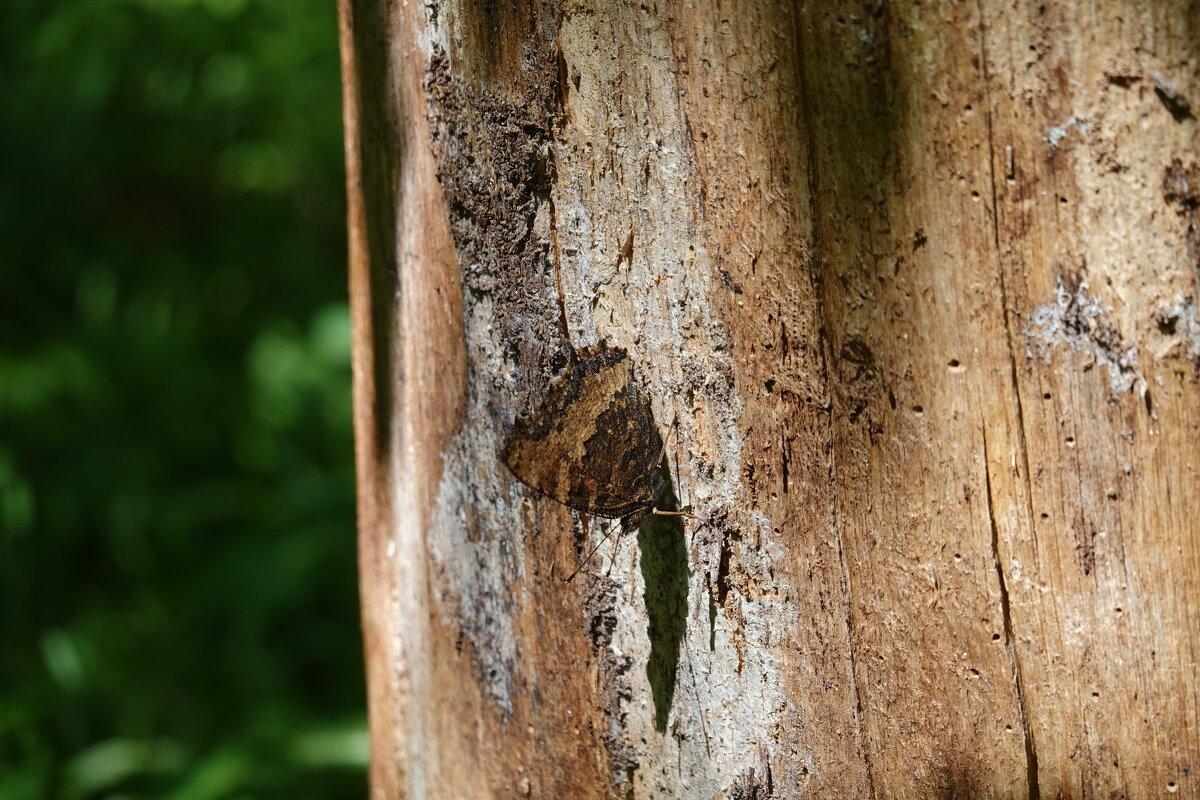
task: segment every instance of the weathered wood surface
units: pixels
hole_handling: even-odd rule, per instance
[[[1200,265],[1200,8],[1194,2],[1025,4],[550,3],[474,4],[342,0],[363,603],[376,797],[1199,797],[1200,618],[1200,322],[1197,317]],[[652,398],[679,496],[709,523],[649,520],[637,535],[608,541],[577,580],[561,582],[606,526],[528,491],[498,459],[513,418],[537,406],[566,352],[604,340],[629,352]]]

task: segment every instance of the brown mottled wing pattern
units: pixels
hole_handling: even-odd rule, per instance
[[[579,351],[563,376],[552,385],[542,406],[530,418],[517,420],[501,457],[516,477],[535,490],[573,508],[607,518],[625,518],[649,511],[667,485],[659,469],[663,448],[648,400],[633,381],[633,364],[623,350],[601,346]]]

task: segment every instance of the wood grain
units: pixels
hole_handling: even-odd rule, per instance
[[[1200,206],[1189,176],[1200,175],[1200,11],[1194,2],[1029,4],[992,0],[964,4],[531,2],[508,4],[342,2],[362,585],[376,797],[1197,797],[1200,616],[1200,318]],[[566,353],[603,342],[625,351],[648,392],[678,496],[706,522],[649,520],[637,536],[612,537],[573,584],[559,581],[605,534],[604,525],[526,489],[499,458],[514,421],[540,406]]]

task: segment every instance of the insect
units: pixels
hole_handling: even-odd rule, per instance
[[[664,447],[647,397],[634,378],[633,363],[624,350],[602,344],[576,351],[562,375],[551,386],[542,405],[532,416],[517,419],[502,453],[502,460],[516,477],[531,488],[571,508],[605,518],[621,520],[621,530],[635,527],[650,514],[669,516],[695,516],[685,511],[664,511],[657,507],[669,485],[663,466]]]

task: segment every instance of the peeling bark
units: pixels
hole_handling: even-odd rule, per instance
[[[1196,103],[1200,101],[1200,14],[1194,4],[864,4],[526,2],[494,4],[341,0],[354,330],[362,595],[376,797],[1089,797],[1200,796],[1192,771],[1200,767],[1200,491],[1200,278]],[[704,521],[650,516],[630,533],[529,491],[499,458],[515,419],[537,410],[576,352],[603,344],[627,352],[665,444],[673,497]]]

